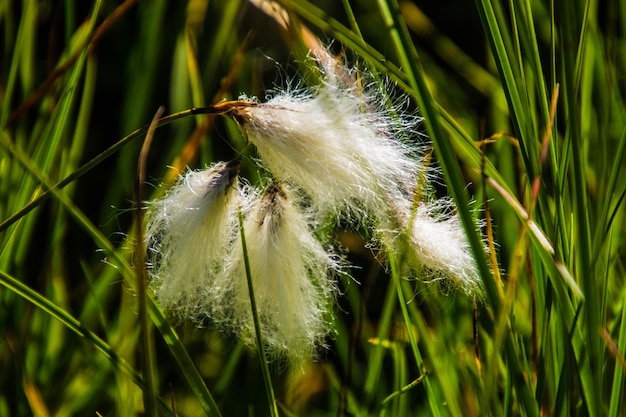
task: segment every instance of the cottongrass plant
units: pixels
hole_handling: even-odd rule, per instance
[[[486,295],[475,308],[462,296],[440,300],[436,293],[459,269],[449,270],[455,247],[458,234],[454,209],[416,190],[385,226],[367,217],[358,229],[364,235],[386,235],[373,241],[392,273],[386,274],[355,253],[364,286],[348,285],[337,316],[333,359],[288,376],[271,374],[282,415],[473,416],[578,415],[616,417],[625,416],[626,352],[626,209],[626,104],[624,0],[593,2],[497,1],[458,2],[458,13],[440,20],[447,5],[393,0],[324,2],[300,0],[262,1],[267,5],[284,5],[282,26],[245,1],[140,2],[79,2],[55,2],[54,13],[46,13],[33,1],[2,9],[3,42],[0,89],[0,351],[0,415],[148,415],[150,407],[140,405],[142,391],[156,398],[163,415],[268,415],[258,370],[238,348],[223,350],[211,332],[177,332],[148,297],[146,308],[157,331],[155,364],[140,367],[137,360],[152,344],[139,338],[135,289],[142,272],[132,268],[130,213],[114,208],[128,206],[136,173],[137,143],[147,131],[143,126],[157,103],[168,102],[173,110],[241,91],[252,93],[259,56],[251,50],[259,43],[278,54],[299,52],[315,32],[358,55],[382,77],[392,78],[416,103],[455,201],[467,200],[466,180],[475,181],[472,191],[494,222],[489,244],[499,242],[502,277],[489,277],[488,259],[476,259]],[[192,287],[183,262],[159,270],[159,260],[168,253],[208,265],[209,243],[196,245],[202,255],[193,257],[175,248],[189,239],[199,243],[208,226],[180,230],[174,218],[206,210],[172,200],[176,186],[164,197],[169,203],[151,202],[152,215],[162,219],[150,244],[152,289],[171,279],[169,316],[188,320],[188,313],[173,310],[188,300],[176,288],[199,288],[207,297],[212,291],[204,281]],[[169,136],[159,147],[163,157],[186,163],[199,153],[197,139],[211,125],[188,109],[159,119]],[[322,91],[353,85],[363,113],[379,109],[380,95],[365,73],[333,67],[340,80],[322,78],[320,86],[274,93],[314,101]],[[239,231],[235,200],[241,200],[242,224],[249,220],[253,199],[263,199],[264,191],[240,195],[242,179],[228,189],[227,225],[233,239]],[[281,176],[281,188],[309,223],[313,198]],[[470,207],[457,207],[473,250],[480,250],[479,236],[472,231]],[[414,276],[432,281],[413,303]],[[220,150],[221,140],[203,144],[203,156]],[[408,118],[407,136],[413,136],[416,120]],[[191,305],[208,303],[199,294]],[[441,236],[452,236],[452,244],[442,244]],[[257,107],[271,102],[261,94]],[[154,384],[145,381],[155,367]],[[107,106],[109,96],[116,98],[116,106]],[[130,236],[120,243],[120,230]],[[240,112],[254,104],[240,103]]]
[[[463,228],[452,212],[454,207],[449,199],[433,200],[429,178],[431,169],[422,164],[420,146],[416,140],[419,118],[391,105],[383,88],[363,74],[342,65],[326,50],[315,50],[314,57],[322,76],[320,84],[314,88],[280,92],[264,103],[242,96],[238,101],[221,103],[210,110],[232,117],[258,152],[260,164],[274,179],[263,193],[250,186],[238,186],[235,180],[237,163],[221,163],[201,172],[189,172],[151,211],[147,238],[155,260],[151,273],[156,298],[167,311],[202,322],[206,319],[235,334],[251,347],[256,345],[255,331],[262,331],[265,350],[272,356],[287,356],[292,363],[313,356],[330,330],[330,309],[334,295],[333,277],[341,270],[338,256],[328,252],[315,236],[316,227],[340,220],[370,229],[373,245],[379,245],[385,252],[404,253],[405,273],[429,281],[443,281],[471,295],[480,294],[480,282]],[[247,273],[254,292],[260,325],[254,325]],[[237,210],[244,217],[243,227],[236,227]],[[246,253],[239,244],[245,231]],[[246,254],[251,270],[245,271]]]

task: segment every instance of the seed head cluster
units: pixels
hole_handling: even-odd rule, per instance
[[[260,165],[269,173],[270,181],[262,191],[237,178],[239,161],[221,162],[201,171],[188,171],[164,197],[149,205],[146,239],[149,250],[151,287],[161,307],[182,319],[190,318],[200,323],[207,321],[234,333],[252,347],[256,342],[250,295],[244,259],[247,254],[250,276],[266,351],[276,356],[285,356],[294,361],[313,356],[330,331],[335,288],[335,277],[342,272],[340,257],[317,238],[316,227],[342,218],[369,228],[374,241],[385,251],[403,251],[410,273],[426,280],[444,280],[470,295],[480,295],[480,281],[462,228],[450,199],[433,200],[429,184],[430,170],[421,160],[422,149],[416,140],[419,119],[391,104],[380,84],[366,82],[366,76],[341,64],[326,51],[316,51],[315,61],[323,79],[316,87],[281,91],[265,102],[243,96],[236,102],[221,104],[226,114],[235,120],[250,143],[257,149]],[[246,243],[245,255],[241,242],[243,232]],[[243,228],[237,222],[240,214],[243,218]]]

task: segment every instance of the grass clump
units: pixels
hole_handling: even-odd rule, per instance
[[[4,337],[0,339],[0,415],[142,415],[240,415],[245,413],[291,415],[623,415],[626,341],[624,213],[626,129],[623,80],[626,6],[619,2],[505,2],[484,0],[448,7],[393,0],[324,4],[299,0],[206,2],[193,0],[186,4],[126,1],[116,5],[94,1],[76,8],[50,2],[7,4],[0,15],[4,39],[0,69],[0,315]],[[140,143],[155,110],[165,104],[169,116],[159,121],[147,159],[147,195],[156,202],[182,172],[246,154],[239,169],[247,187],[268,187],[270,194],[258,193],[254,213],[294,212],[279,196],[313,184],[317,194],[303,193],[295,200],[300,208],[328,202],[324,210],[312,210],[315,237],[340,249],[350,274],[334,276],[335,307],[317,322],[329,327],[315,361],[305,360],[294,370],[249,354],[240,340],[213,324],[198,330],[193,323],[172,321],[151,296],[145,300],[148,321],[140,322],[133,248],[141,238],[135,235],[133,202]],[[338,62],[349,62],[358,95],[380,89],[385,109],[393,109],[386,97],[408,96],[406,107],[365,122],[366,127],[412,112],[421,116],[419,147],[421,167],[410,173],[435,182],[414,195],[395,163],[386,168],[387,182],[371,184],[368,149],[353,146],[363,170],[357,180],[337,184],[344,200],[335,199],[326,178],[294,177],[293,156],[272,167],[285,185],[269,185],[248,144],[272,138],[263,125],[249,125],[256,107],[242,107],[222,118],[192,110],[248,95],[268,104],[297,77],[303,77],[302,88],[328,83],[306,57],[320,38]],[[453,202],[439,207],[462,236],[483,290],[478,298],[446,285],[412,279],[405,234],[384,235],[396,227],[389,214],[405,210],[398,223],[407,227],[437,196]],[[253,257],[244,276],[257,298],[257,331],[271,325],[263,311],[271,298],[260,288]],[[229,214],[231,233],[255,231],[245,205]],[[258,253],[254,239],[230,241],[248,257]],[[314,215],[351,212],[351,219],[332,225]],[[400,208],[366,193],[375,187],[388,191]],[[336,258],[326,256],[327,247],[316,247],[316,254],[335,268]],[[154,337],[142,337],[138,329],[155,326]],[[142,353],[153,347],[156,359],[144,362]],[[324,117],[341,116],[342,102]],[[400,148],[401,166],[412,149]],[[263,120],[277,118],[270,106]],[[300,239],[285,230],[293,246]],[[353,107],[366,114],[367,102]],[[345,208],[359,200],[358,210]],[[269,150],[258,149],[261,160]]]

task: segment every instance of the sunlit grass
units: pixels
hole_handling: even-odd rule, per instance
[[[463,32],[447,25],[435,8],[391,0],[327,3],[283,0],[263,12],[246,1],[212,2],[194,0],[187,3],[125,1],[120,5],[96,1],[78,8],[46,2],[7,3],[0,12],[3,39],[0,72],[0,285],[0,415],[141,415],[145,398],[156,398],[157,413],[165,415],[269,415],[268,398],[276,398],[278,415],[453,415],[623,415],[626,338],[624,221],[626,126],[625,88],[626,6],[623,2],[504,2],[480,0],[466,10],[467,28]],[[284,87],[299,73],[312,80],[304,63],[307,48],[315,44],[310,33],[379,80],[389,78],[424,118],[422,128],[432,142],[434,164],[441,168],[439,193],[450,194],[456,202],[484,283],[484,299],[474,299],[450,289],[406,279],[401,253],[373,253],[359,234],[338,229],[333,232],[353,266],[352,277],[341,277],[332,339],[319,359],[289,372],[279,361],[263,364],[235,339],[212,328],[198,329],[166,317],[150,297],[147,301],[150,322],[155,328],[154,391],[145,396],[145,381],[134,258],[135,185],[140,143],[159,105],[170,115],[156,130],[147,161],[146,195],[157,197],[188,166],[196,169],[234,156],[245,148],[245,140],[232,120],[184,111],[245,95],[263,98],[268,90]],[[248,160],[241,168],[252,183],[259,179],[258,168]],[[484,236],[492,236],[495,258],[484,256]],[[481,46],[461,54],[464,38]],[[473,231],[477,219],[485,225],[482,236]]]

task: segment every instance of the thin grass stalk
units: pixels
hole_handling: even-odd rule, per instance
[[[398,301],[403,317],[407,331],[409,341],[417,368],[421,374],[425,374],[424,361],[416,341],[414,331],[414,327],[410,318],[404,293],[400,280],[402,279],[398,270],[394,253],[390,251],[387,254],[390,266],[392,278],[396,290]],[[435,392],[434,388],[430,379],[426,378],[424,381],[424,385],[431,412],[433,416],[442,416],[439,399]]]
[[[96,0],[92,11],[86,32],[85,40],[84,44],[71,72],[59,105],[56,109],[57,113],[56,124],[51,126],[51,131],[48,140],[50,144],[56,144],[60,142],[61,138],[65,133],[70,114],[74,101],[74,95],[77,91],[77,87],[79,79],[82,75],[88,52],[88,38],[94,31],[101,6],[103,0]],[[46,148],[46,153],[50,150]]]
[[[29,17],[29,13],[33,13],[36,9],[30,5],[36,0],[27,0],[22,3],[24,12],[21,17],[17,37],[13,50],[13,54],[10,63],[9,71],[4,90],[3,99],[5,103],[0,111],[0,127],[5,128],[9,117],[11,106],[9,104],[12,99],[14,89],[15,89],[17,75],[20,64],[20,56],[23,52],[24,39],[27,34],[32,33],[32,29],[26,27]]]
[[[406,386],[407,376],[407,361],[405,355],[404,350],[400,344],[394,343],[392,346],[392,351],[394,367],[394,388],[397,388],[398,395],[393,402],[391,408],[393,416],[404,416],[408,415],[407,400],[407,396],[402,394],[407,392]],[[415,385],[411,385],[412,388]]]
[[[148,130],[139,156],[135,188],[136,204],[136,217],[135,221],[136,229],[136,284],[138,297],[141,347],[142,368],[146,382],[146,387],[143,391],[144,408],[147,415],[156,417],[157,413],[156,406],[157,378],[154,363],[155,357],[151,323],[148,318],[147,307],[148,289],[146,265],[146,256],[144,244],[144,206],[143,185],[146,180],[146,168],[148,154],[158,122],[165,108],[160,107],[154,116]]]
[[[159,0],[142,4],[137,10],[142,23],[136,30],[135,35],[136,42],[133,58],[143,70],[131,72],[122,102],[121,112],[122,116],[122,128],[130,129],[141,124],[146,113],[151,114],[151,96],[150,91],[154,89],[157,71],[148,70],[158,62],[157,58],[162,51],[163,37],[164,32],[163,26],[167,24],[171,16],[168,16],[168,1]],[[121,154],[120,159],[128,158],[123,165],[129,167],[134,165],[134,154]]]
[[[204,88],[202,84],[202,80],[199,73],[199,65],[197,57],[196,47],[197,41],[194,36],[193,29],[187,26],[185,29],[184,35],[187,63],[188,77],[189,77],[193,106],[196,107],[202,107],[206,106],[206,103],[204,95]]]
[[[202,84],[202,78],[200,72],[197,51],[197,42],[195,30],[187,24],[182,35],[184,38],[184,47],[186,59],[189,84],[189,88],[191,93],[192,101],[194,107],[202,107],[206,106],[206,101],[204,93],[204,88]],[[207,160],[213,160],[213,155],[211,149],[207,141],[200,141],[202,156]],[[198,126],[207,126],[208,131],[209,120],[207,116],[197,116]]]
[[[585,301],[583,318],[584,346],[591,374],[580,380],[585,396],[586,406],[590,416],[602,414],[604,386],[602,377],[603,357],[599,335],[602,321],[599,302],[601,298],[600,289],[596,280],[597,273],[592,269],[591,262],[593,256],[590,225],[593,221],[589,216],[589,198],[586,185],[587,171],[587,157],[584,151],[584,142],[586,138],[581,130],[583,113],[580,101],[582,83],[593,76],[592,71],[586,70],[583,64],[586,58],[589,17],[592,2],[585,2],[582,22],[577,22],[572,15],[566,16],[563,22],[564,28],[572,38],[579,30],[578,45],[573,68],[565,68],[565,75],[569,94],[565,104],[568,112],[567,134],[570,138],[572,157],[571,161],[573,205],[572,209],[576,227],[575,251],[576,257],[572,264],[581,280],[581,287],[585,296]],[[568,51],[564,51],[565,60],[572,59]]]
[[[262,334],[260,320],[256,306],[252,279],[246,243],[243,215],[240,208],[238,211],[238,217],[242,248],[243,252],[243,257],[249,293],[256,338],[258,358],[260,363],[269,407],[272,417],[278,417],[278,411],[274,393],[268,364],[265,352],[265,347]]]
[[[380,404],[380,408],[382,409],[386,408],[389,403],[390,402],[397,397],[409,391],[419,385],[429,374],[425,373],[420,376],[409,383],[397,391],[393,392],[383,399],[383,400]]]
[[[510,111],[510,115],[513,120],[513,126],[519,141],[525,166],[529,169],[529,174],[532,178],[536,173],[536,169],[534,169],[534,162],[527,144],[532,143],[532,139],[527,138],[526,130],[529,125],[527,118],[527,109],[523,102],[517,87],[517,78],[514,73],[511,62],[514,59],[508,54],[501,26],[498,21],[493,7],[490,0],[476,0],[477,8],[491,47],[505,92],[505,96],[509,105]]]
[[[608,415],[610,417],[617,417],[623,414],[623,400],[625,379],[626,369],[616,360],[613,375],[609,406]],[[624,354],[626,351],[626,303],[622,302],[619,333],[617,345],[616,354]]]
[[[125,146],[142,136],[148,129],[150,125],[145,125],[126,136],[104,151],[99,154],[83,165],[49,188],[37,195],[35,194],[31,197],[31,201],[5,220],[0,223],[0,232],[5,230],[24,216],[47,200],[50,196],[54,195],[53,190],[58,191],[75,181],[123,148]],[[171,114],[160,119],[158,123],[158,127],[164,126],[176,120],[194,115],[196,110],[194,109],[190,109]]]
[[[352,335],[346,339],[337,337],[335,345],[335,350],[342,363],[346,364],[340,395],[340,402],[337,413],[340,417],[346,414],[348,393],[350,386],[354,383],[355,369],[359,369],[355,366],[356,353],[357,347],[364,333],[367,333],[368,323],[364,324],[365,316],[365,305],[364,294],[360,293],[359,288],[347,278],[345,285],[345,291],[343,294],[347,299],[349,303],[351,311],[355,314],[356,328],[350,329],[340,321],[335,321],[335,332],[338,334]],[[356,416],[366,415],[367,412],[364,406]],[[370,274],[366,281],[372,277]]]
[[[367,43],[364,38],[351,6],[349,0],[342,0],[342,4],[347,15],[353,33],[355,33],[360,40],[364,48],[367,48]],[[381,91],[385,91],[385,98],[392,108],[392,105],[386,92],[384,83],[381,78],[380,73],[377,71],[373,73],[373,77],[375,81],[380,87]]]
[[[230,352],[230,355],[225,364],[222,368],[222,372],[215,383],[213,390],[216,394],[216,395],[223,394],[232,381],[235,375],[236,369],[239,364],[241,358],[245,351],[245,345],[241,343],[237,343]]]
[[[522,27],[523,31],[523,43],[530,51],[519,55],[520,59],[530,57],[530,64],[532,69],[532,73],[536,76],[536,89],[539,96],[537,101],[540,106],[541,115],[546,123],[550,120],[550,109],[548,105],[550,103],[548,90],[550,85],[554,85],[558,82],[550,80],[550,84],[547,84],[543,75],[544,71],[541,60],[539,50],[539,43],[535,27],[535,21],[532,13],[531,2],[527,0],[525,1],[520,1],[520,6],[515,10],[520,10],[523,23]],[[552,159],[550,167],[554,170],[556,161]],[[535,130],[539,127],[535,125]]]
[[[348,18],[349,23],[352,30],[358,37],[364,40],[363,36],[358,23],[351,6],[349,0],[341,0],[344,9]]]
[[[240,26],[240,21],[245,15],[245,11],[250,1],[238,0],[232,0],[227,2],[223,2],[225,9],[220,16],[219,22],[214,22],[219,25],[207,57],[207,63],[216,63],[223,60],[225,52],[231,45],[234,36],[233,29]],[[203,78],[212,82],[220,78],[217,73],[219,65],[207,65],[203,73]],[[230,79],[235,78],[230,73],[225,79]],[[243,45],[247,44],[247,39],[243,41]],[[236,56],[235,61],[238,59]]]
[[[599,223],[601,226],[596,228],[595,234],[593,238],[593,247],[600,249],[605,241],[606,236],[609,235],[611,228],[613,227],[615,218],[619,211],[626,196],[626,185],[620,190],[618,187],[618,182],[623,166],[624,160],[626,160],[626,127],[619,139],[618,149],[614,153],[614,161],[609,176],[609,180],[606,189],[606,196],[616,196],[613,198],[607,198],[603,203],[599,217]],[[597,258],[593,263],[597,262]]]
[[[71,143],[67,164],[64,164],[62,172],[64,176],[72,173],[79,164],[83,154],[87,140],[89,136],[88,130],[90,126],[90,121],[94,103],[97,78],[97,61],[95,56],[88,54],[87,59],[82,94],[80,98],[80,102],[78,114]]]
[[[395,309],[397,300],[397,289],[394,281],[390,280],[388,284],[378,325],[377,338],[379,344],[373,347],[369,360],[369,364],[365,378],[364,387],[365,398],[371,399],[367,405],[372,405],[375,398],[375,391],[379,381],[383,366],[383,362],[385,354],[385,349],[380,342],[386,339],[390,333],[391,323]]]
[[[584,164],[580,149],[582,138],[578,137],[572,140],[574,183],[582,186],[575,191],[575,209],[574,213],[578,227],[577,232],[577,258],[578,264],[576,269],[582,281],[582,289],[585,296],[585,313],[583,317],[585,321],[586,349],[590,364],[593,381],[581,380],[583,386],[591,384],[587,397],[589,413],[593,417],[600,411],[599,407],[602,402],[602,382],[601,378],[602,356],[600,352],[600,340],[599,336],[600,324],[598,299],[599,297],[595,273],[591,268],[591,239],[589,227],[588,208],[586,193],[582,184],[585,184]]]

